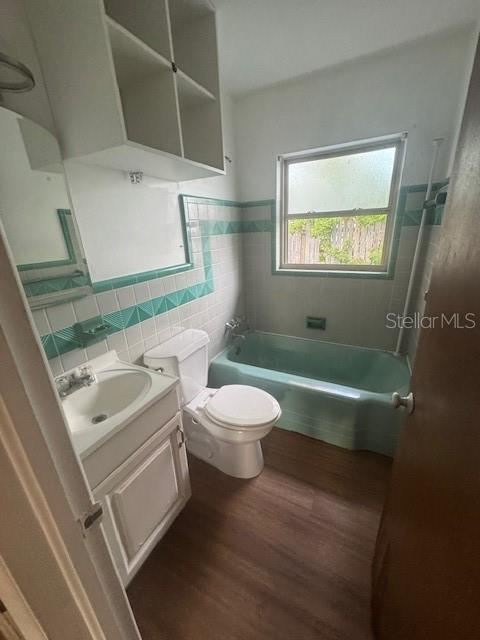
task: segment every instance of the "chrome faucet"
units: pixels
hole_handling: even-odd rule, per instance
[[[229,337],[234,339],[238,338],[242,340],[246,340],[246,335],[250,330],[244,318],[236,316],[230,320],[225,324],[225,330]],[[241,328],[243,324],[243,329]]]
[[[90,386],[97,382],[97,378],[91,366],[83,366],[73,371],[72,373],[55,378],[55,382],[58,393],[62,398],[67,396],[79,389],[88,386]]]

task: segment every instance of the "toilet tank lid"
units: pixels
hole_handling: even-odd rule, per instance
[[[162,359],[176,357],[180,362],[196,351],[209,343],[209,336],[204,330],[188,329],[182,331],[164,342],[145,352],[144,357],[144,363],[148,366],[155,366],[156,361]]]

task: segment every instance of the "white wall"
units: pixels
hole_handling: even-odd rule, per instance
[[[238,99],[235,105],[236,146],[239,169],[239,190],[242,201],[275,197],[275,161],[278,154],[404,131],[409,133],[403,184],[415,184],[427,182],[433,137],[445,136],[436,178],[441,179],[447,176],[464,102],[466,81],[470,72],[475,34],[471,31],[460,31],[436,37],[255,92]],[[248,315],[251,325],[257,329],[391,350],[395,348],[398,331],[386,328],[386,313],[402,313],[418,228],[409,226],[402,229],[394,278],[390,280],[372,280],[342,277],[336,278],[271,275],[271,239],[269,233],[247,234],[244,243],[244,265]],[[305,315],[327,317],[327,331],[313,331],[305,327]],[[429,257],[424,264],[429,270],[435,253],[426,247],[424,254]],[[268,217],[268,212],[256,207],[245,214]],[[426,233],[426,245],[430,238],[438,238],[439,232]],[[416,336],[412,336],[410,355],[414,355]]]
[[[460,106],[464,102],[465,80],[471,61],[473,32],[463,30],[431,38],[393,50],[251,93],[237,100],[235,104],[235,123],[240,195],[242,200],[269,198],[275,196],[275,157],[279,154],[405,131],[409,134],[403,184],[426,182],[433,137],[446,137],[436,177],[446,177],[452,140],[455,136]]]

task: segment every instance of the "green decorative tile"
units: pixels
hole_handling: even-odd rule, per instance
[[[154,316],[155,314],[154,308],[153,301],[149,300],[151,301],[147,301],[140,303],[137,307],[137,309],[140,321],[148,319]]]
[[[177,306],[180,306],[189,302],[193,301],[195,298],[192,293],[190,289],[190,288],[187,287],[177,292],[178,300]]]
[[[61,355],[76,348],[80,348],[82,346],[79,340],[76,338],[75,333],[73,326],[71,326],[64,329],[57,331],[52,334],[54,342],[58,355]]]
[[[167,293],[166,298],[167,310],[171,310],[177,307],[178,305],[178,294],[177,292],[173,292],[168,294]]]
[[[55,293],[90,284],[88,277],[82,274],[78,274],[80,275],[51,278],[32,282],[24,284],[24,289],[27,297]]]
[[[211,266],[212,260],[211,252],[209,249],[208,251],[204,251],[203,256],[203,260],[204,268],[207,268]]]
[[[126,328],[133,326],[139,323],[140,321],[139,313],[138,312],[138,308],[134,306],[129,308],[125,310],[126,316],[127,314],[126,323]]]
[[[138,311],[136,306],[132,306],[124,309],[107,314],[104,317],[105,321],[112,326],[113,330],[119,331],[120,330],[125,329],[136,324],[140,321]]]
[[[56,357],[59,355],[56,347],[53,334],[49,334],[47,335],[41,336],[41,341],[47,357],[49,359]]]
[[[199,284],[192,285],[190,288],[195,299],[197,299],[203,296],[204,294],[204,288],[203,283],[199,283]]]
[[[104,316],[105,321],[112,326],[113,330],[119,331],[124,329],[126,326],[125,319],[125,315],[123,311],[116,311],[105,315]]]
[[[153,300],[154,311],[154,315],[159,315],[164,313],[168,310],[167,307],[167,302],[165,297],[161,296],[154,299]]]
[[[101,293],[107,291],[112,290],[112,286],[111,281],[107,280],[106,281],[102,281],[98,282],[92,284],[92,286],[94,293]]]

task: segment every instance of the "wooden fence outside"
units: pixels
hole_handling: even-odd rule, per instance
[[[363,226],[358,221],[357,217],[341,218],[332,230],[330,237],[331,246],[336,250],[348,250],[349,259],[345,263],[358,264],[372,264],[371,253],[381,249],[384,240],[386,220]],[[307,225],[307,230],[301,233],[289,234],[288,241],[288,248],[289,262],[295,264],[334,264],[339,262],[336,255],[322,255],[322,239],[313,237],[309,234]]]

